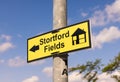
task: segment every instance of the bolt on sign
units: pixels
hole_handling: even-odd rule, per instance
[[[27,42],[27,57],[28,55],[27,60],[29,62],[34,61],[40,59],[41,59],[52,56],[56,54],[59,54],[66,53],[78,50],[89,48],[91,47],[91,43],[90,32],[89,20],[82,22],[72,25],[62,28],[58,29],[45,33],[42,34],[28,39]]]

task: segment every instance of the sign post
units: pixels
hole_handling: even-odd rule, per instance
[[[53,82],[68,82],[68,54],[63,54],[61,55],[57,54],[53,56]],[[67,4],[67,0],[53,0],[53,29],[56,29],[67,26],[67,6],[66,8]]]

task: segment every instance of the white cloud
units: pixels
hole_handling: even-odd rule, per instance
[[[100,11],[95,11],[92,18],[90,18],[91,20],[91,25],[94,26],[102,26],[108,23],[107,18],[106,20],[106,16],[104,12],[99,10]]]
[[[47,67],[45,68],[44,68],[42,72],[43,72],[49,77],[53,76],[52,75],[53,69],[52,67]]]
[[[3,64],[5,61],[6,60],[0,59],[0,64]]]
[[[83,80],[83,75],[82,74],[78,74],[78,72],[74,72],[70,74],[69,77],[69,82],[87,82],[84,78]]]
[[[33,76],[31,77],[26,79],[21,82],[39,82],[39,77],[37,76]]]
[[[102,44],[114,41],[115,40],[120,39],[120,29],[117,28],[119,27],[112,26],[109,28],[105,28],[101,31],[100,32],[98,35],[93,35],[93,48],[97,48],[95,47],[100,48],[102,47]]]
[[[44,60],[32,62],[33,63],[27,63],[27,60],[18,56],[14,58],[8,60],[8,65],[11,67],[19,67],[27,65],[40,65],[46,62]]]
[[[2,43],[0,43],[0,53],[3,52],[4,52],[12,48],[14,48],[14,45],[10,42],[11,38],[11,36],[3,34],[1,36],[0,34],[0,39]],[[3,39],[4,42],[2,42]]]
[[[110,21],[116,21],[120,22],[120,0],[115,0],[115,2],[111,5],[107,5],[105,9],[105,10]]]
[[[5,39],[6,41],[10,41],[11,40],[11,36],[3,34],[0,36],[0,39]]]
[[[84,12],[81,13],[82,17],[86,17],[88,14]]]
[[[112,77],[113,75],[117,75],[120,76],[120,75],[119,71],[116,71],[111,74],[103,73],[99,75],[98,76],[98,81],[96,82],[115,82],[117,81],[113,78]]]
[[[120,76],[120,75],[119,71],[116,71],[111,74],[104,73],[100,74],[97,75],[98,79],[96,82],[115,82],[117,81],[113,78],[112,77],[113,75],[117,75]],[[87,80],[83,78],[83,74],[79,74],[78,72],[72,72],[69,76],[69,82],[89,82]]]
[[[9,59],[8,61],[8,65],[12,67],[18,67],[23,66],[27,64],[26,61],[18,56],[19,57],[12,58],[14,59]]]
[[[113,75],[118,75],[120,78],[120,70],[118,71],[116,71],[111,74]]]
[[[105,5],[107,6],[102,10],[98,10],[94,12],[93,17],[90,18],[91,20],[92,25],[95,26],[104,26],[106,24],[113,22],[120,22],[120,5],[119,7],[120,0],[115,0],[115,2],[109,5]]]
[[[0,52],[4,52],[12,48],[14,48],[14,45],[12,43],[8,42],[3,42],[5,43],[0,44]]]
[[[98,76],[98,81],[96,82],[116,82],[116,80],[112,78],[110,77],[112,76],[105,74],[107,73],[104,73]]]

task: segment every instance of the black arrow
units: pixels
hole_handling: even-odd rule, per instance
[[[33,52],[34,52],[38,50],[39,50],[39,45],[35,46],[35,45],[29,50]]]

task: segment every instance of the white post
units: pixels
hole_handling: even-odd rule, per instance
[[[68,54],[57,54],[53,56],[53,82],[68,82]],[[56,29],[67,26],[67,15],[66,17],[67,12],[67,8],[66,5],[67,7],[66,3],[67,5],[67,0],[53,0],[53,26],[54,28],[52,29]]]

